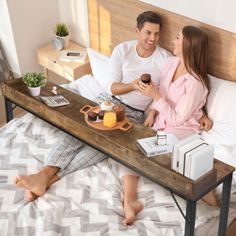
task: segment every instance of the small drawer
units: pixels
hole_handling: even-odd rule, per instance
[[[73,70],[59,62],[48,57],[40,55],[38,55],[38,63],[49,70],[71,81],[75,80],[74,79],[74,74]]]

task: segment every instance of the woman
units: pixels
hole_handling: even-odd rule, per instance
[[[198,28],[193,26],[186,26],[179,33],[173,43],[174,44],[173,53],[175,56],[168,59],[164,67],[159,89],[155,88],[153,84],[145,84],[141,82],[139,84],[141,92],[145,95],[153,98],[153,102],[151,106],[151,110],[148,115],[144,123],[145,126],[151,127],[156,130],[164,130],[174,132],[179,138],[179,134],[173,131],[180,131],[182,137],[195,133],[200,131],[200,127],[199,120],[203,113],[201,108],[205,105],[208,92],[207,85],[208,85],[207,66],[208,39],[206,34]],[[142,210],[143,206],[137,199],[137,190],[138,176],[125,168],[122,168],[122,175],[124,183],[124,208],[125,218],[122,222],[126,225],[134,222],[136,214]]]

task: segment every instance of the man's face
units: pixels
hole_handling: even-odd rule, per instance
[[[147,22],[145,22],[143,27],[140,31],[137,27],[136,29],[138,42],[143,49],[143,50],[150,51],[154,50],[159,40],[160,29],[160,25],[158,24]]]

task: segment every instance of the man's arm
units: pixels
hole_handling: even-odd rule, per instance
[[[125,54],[126,56],[125,47],[124,48],[122,43],[115,47],[114,49],[111,56],[111,60],[109,66],[109,72],[110,82],[107,87],[107,91],[112,94],[115,95],[125,94],[135,90],[139,90],[138,81],[141,79],[137,78],[130,83],[123,83],[122,72],[122,68],[123,62],[125,59]]]
[[[122,82],[118,83],[116,82],[112,83],[111,87],[111,91],[113,95],[117,95],[124,94],[128,93],[134,90],[139,90],[139,86],[138,83],[139,79],[134,80],[132,83],[120,83]]]

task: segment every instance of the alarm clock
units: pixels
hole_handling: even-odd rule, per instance
[[[64,40],[61,38],[57,37],[53,39],[52,40],[52,45],[55,50],[62,50],[64,47]]]

